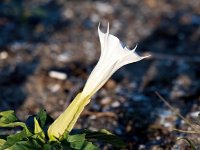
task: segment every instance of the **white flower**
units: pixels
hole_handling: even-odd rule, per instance
[[[133,50],[129,50],[126,46],[123,46],[118,38],[110,34],[109,33],[109,24],[107,28],[107,33],[102,33],[98,26],[98,32],[100,40],[101,46],[101,55],[99,60],[97,64],[90,75],[82,92],[78,94],[75,98],[67,108],[51,125],[48,130],[48,135],[50,139],[51,140],[55,140],[61,137],[66,132],[70,132],[74,126],[81,113],[86,105],[90,102],[90,98],[99,90],[112,75],[115,71],[116,71],[121,67],[127,64],[139,61],[148,56],[141,57],[135,53],[136,46]]]
[[[88,79],[82,92],[82,96],[89,96],[89,97],[95,94],[118,69],[127,64],[128,64],[139,61],[150,56],[144,56],[142,57],[138,55],[135,51],[135,50],[137,46],[132,50],[130,50],[120,42],[120,41],[116,36],[109,34],[109,25],[108,23],[107,29],[107,33],[103,33],[100,29],[100,24],[98,27],[98,32],[100,40],[101,48],[101,53],[100,58],[97,64],[91,73]]]

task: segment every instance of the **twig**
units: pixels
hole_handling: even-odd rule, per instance
[[[174,128],[174,129],[172,130],[177,131],[184,133],[197,134],[197,132],[195,131],[187,131]],[[199,133],[198,132],[198,134],[199,134]]]
[[[198,130],[197,128],[196,130],[196,127],[186,119],[172,107],[158,92],[155,92],[156,94],[165,104],[166,105],[178,116],[186,122],[196,133],[200,133]]]

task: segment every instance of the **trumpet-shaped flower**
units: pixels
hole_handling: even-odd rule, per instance
[[[109,34],[109,23],[108,25],[106,34],[101,31],[99,25],[98,28],[98,32],[100,40],[101,48],[101,53],[100,58],[97,64],[91,73],[84,87],[82,92],[77,95],[76,97],[63,113],[55,120],[53,124],[49,127],[48,132],[49,137],[53,140],[53,139],[58,138],[63,135],[64,132],[70,132],[84,108],[90,101],[90,99],[106,82],[119,68],[127,64],[139,61],[149,56],[144,56],[142,57],[138,55],[135,51],[136,47],[132,50],[130,50],[125,46],[121,43],[119,39],[113,35]]]
[[[127,47],[122,44],[118,38],[110,34],[109,33],[109,25],[108,25],[106,33],[101,32],[100,28],[98,26],[98,32],[100,40],[101,46],[101,55],[99,60],[97,64],[90,75],[88,79],[82,92],[82,96],[91,96],[99,90],[105,83],[118,69],[127,64],[128,64],[139,61],[148,56],[141,57],[136,53],[135,52],[136,46],[133,50],[129,50]]]

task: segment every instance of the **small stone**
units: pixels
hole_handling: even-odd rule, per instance
[[[143,150],[146,149],[146,146],[142,144],[140,145],[139,146],[139,150]]]
[[[156,136],[156,140],[160,140],[162,138],[160,136]]]
[[[6,59],[8,57],[8,53],[6,51],[2,51],[1,53],[0,51],[0,59]]]
[[[55,71],[50,71],[48,75],[52,78],[58,79],[61,80],[65,80],[67,78],[67,74],[61,72]]]
[[[165,122],[164,125],[164,127],[168,128],[172,128],[173,126],[171,122]]]
[[[97,118],[96,115],[92,115],[88,118],[91,120],[93,120]]]
[[[190,115],[192,117],[198,117],[200,113],[200,111],[195,111],[197,112],[191,112]]]
[[[112,101],[113,100],[109,97],[106,97],[104,98],[100,101],[101,106],[102,105],[107,105],[111,103]]]
[[[179,77],[177,81],[177,84],[181,86],[185,87],[185,88],[190,86],[192,82],[190,77],[186,75],[183,75],[179,76]]]
[[[117,101],[114,102],[110,105],[114,108],[121,106],[119,105],[121,104]]]
[[[105,14],[110,14],[114,12],[112,11],[114,11],[112,6],[107,3],[101,2],[97,2],[96,4],[96,8],[98,12],[104,15]]]
[[[130,124],[126,126],[126,131],[127,133],[131,131],[132,130],[132,126]]]
[[[64,53],[57,56],[58,61],[63,62],[69,62],[70,61],[70,57],[68,53]]]
[[[51,92],[55,93],[56,92],[61,88],[60,84],[56,84],[50,87]]]
[[[66,9],[65,11],[64,9],[63,15],[66,19],[70,19],[74,17],[74,12],[70,9]]]
[[[172,99],[176,99],[184,96],[185,94],[185,92],[178,89],[179,90],[173,90],[170,94],[170,98]]]

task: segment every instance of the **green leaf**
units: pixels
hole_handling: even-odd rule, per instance
[[[16,122],[12,123],[4,124],[6,123],[0,123],[0,127],[12,127],[12,128],[20,126],[25,129],[26,133],[31,136],[32,134],[27,127],[25,123],[21,122]]]
[[[52,143],[48,143],[44,145],[43,150],[64,150],[60,143],[52,142],[54,143],[50,142]],[[66,150],[71,150],[69,149],[68,149]]]
[[[70,147],[75,149],[80,150],[82,147],[84,143],[84,141],[78,141],[70,143]]]
[[[28,136],[25,130],[22,130],[22,131],[13,135],[8,136],[6,141],[3,146],[2,146],[0,150],[3,150],[12,146],[16,143],[28,137]]]
[[[75,149],[79,149],[78,150],[82,148],[86,139],[85,138],[85,134],[78,134],[74,135],[68,135],[67,140],[70,144],[70,147]]]
[[[0,127],[10,127],[12,128],[20,126],[25,129],[25,130],[27,133],[27,134],[31,135],[31,134],[27,127],[25,123],[21,122],[15,122],[18,120],[14,113],[14,111],[10,110],[8,111],[6,111],[0,112]]]
[[[85,138],[86,136],[86,139],[91,140],[103,141],[101,142],[112,144],[114,147],[119,148],[123,148],[125,147],[125,143],[118,137],[115,135],[104,129],[103,129],[99,131],[92,131],[86,130],[82,132],[86,134]]]
[[[47,114],[45,110],[43,109],[41,109],[39,113],[36,115],[36,119],[39,121],[42,128],[44,127],[47,119]]]
[[[64,145],[62,142],[62,149],[65,150],[74,150],[74,148],[71,148],[69,144],[68,142],[68,144],[64,143]]]
[[[100,149],[96,146],[91,143],[93,142],[88,142],[86,140],[82,149],[83,150],[98,150]]]
[[[13,110],[8,110],[10,111],[6,111],[0,112],[0,124],[5,124],[12,123],[18,120],[16,116],[15,115]]]
[[[12,150],[41,150],[42,148],[40,144],[38,144],[36,140],[30,139],[26,141],[21,141],[16,143],[12,146]]]
[[[4,139],[0,139],[0,147],[1,149],[1,145],[2,147],[6,141]]]
[[[85,137],[85,134],[78,134],[72,135],[66,134],[68,135],[63,138],[68,140],[66,141],[70,143],[68,144],[66,142],[64,144],[66,145],[63,145],[63,148],[67,150],[69,150],[69,149],[68,145],[70,145],[70,148],[73,150],[99,150],[99,148],[94,145],[90,142],[87,141]]]
[[[51,146],[48,142],[48,144],[45,144],[43,148],[43,150],[51,150]]]
[[[84,141],[85,141],[85,134],[76,134],[74,135],[68,135],[67,140],[67,141],[71,143],[71,142]]]

